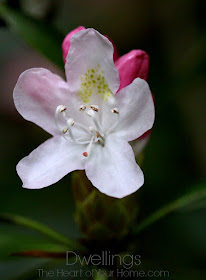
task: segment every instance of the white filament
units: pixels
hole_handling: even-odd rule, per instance
[[[87,111],[87,115],[91,117],[96,128],[99,133],[103,138],[104,136],[104,134],[97,119],[96,115],[97,111],[96,113],[95,111],[91,109],[92,110]]]
[[[55,122],[58,129],[62,134],[65,139],[71,142],[78,144],[88,144],[86,150],[83,154],[86,158],[90,155],[92,147],[92,144],[98,142],[102,145],[104,145],[104,134],[98,119],[98,115],[99,107],[96,105],[91,105],[89,110],[86,113],[90,118],[91,116],[94,126],[95,127],[91,126],[88,128],[82,124],[74,121],[72,118],[67,118],[66,116],[66,112],[67,108],[63,105],[59,105],[56,109],[55,114]],[[78,127],[86,132],[89,137],[91,137],[90,140],[80,140],[76,138],[75,137],[73,133],[73,126]],[[119,121],[119,112],[118,108],[115,108],[111,109],[112,114],[113,112],[117,117],[117,119],[114,124],[109,130],[107,134],[111,132],[117,125]],[[61,128],[60,124],[60,120],[59,118],[60,114],[63,118],[63,119],[66,123],[66,127],[62,128]],[[82,105],[79,107],[79,111],[83,112],[83,114],[86,109],[86,105]]]

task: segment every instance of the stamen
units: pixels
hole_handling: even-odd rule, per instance
[[[98,112],[99,108],[97,105],[91,105],[90,107],[93,111]]]
[[[70,136],[70,137],[72,140],[72,141],[76,142],[78,141],[74,138],[71,127],[74,125],[74,120],[71,118],[67,120],[67,124],[68,132]]]
[[[92,134],[93,134],[94,138],[94,142],[96,142],[100,139],[98,138],[101,137],[99,133],[98,133],[94,127],[90,126],[89,129]]]
[[[69,126],[73,126],[74,124],[74,120],[71,118],[70,117],[67,121],[67,123]]]
[[[66,106],[62,105],[59,105],[62,107],[58,110],[61,112],[67,111],[65,110],[67,109]]]
[[[109,129],[108,133],[112,133],[110,132],[118,125],[119,121],[119,109],[118,108],[114,108],[110,110],[112,111],[111,112],[117,115],[117,117],[116,121],[113,126]]]
[[[66,134],[68,130],[68,128],[64,128],[62,132],[64,133],[62,134]]]
[[[86,110],[86,106],[85,105],[81,105],[79,108],[79,111],[85,111]]]
[[[110,111],[112,111],[112,113],[119,114],[119,112],[118,108],[114,108]]]
[[[75,122],[75,126],[79,126],[80,127],[85,131],[88,133],[89,131],[87,127],[77,122]]]
[[[96,112],[92,110],[88,110],[87,113],[88,116],[92,117],[92,119],[94,123],[94,125],[95,125],[97,130],[102,137],[104,136],[104,133],[103,133],[99,123],[97,119],[96,114],[98,112]]]
[[[67,108],[63,105],[59,105],[56,109],[55,114],[55,122],[57,127],[60,132],[62,132],[62,130],[60,126],[59,125],[59,121],[58,116],[59,118],[59,113],[62,113],[65,118],[65,112]]]
[[[91,133],[93,133],[97,131],[93,128],[95,127],[90,126],[89,129]]]
[[[90,140],[82,141],[80,141],[74,137],[72,130],[72,128],[74,125],[77,126],[75,125],[79,123],[73,122],[75,121],[71,118],[70,117],[67,121],[67,131],[65,132],[68,132],[70,137],[69,139],[66,134],[63,134],[63,136],[65,139],[70,141],[71,140],[77,144],[89,144],[90,142]],[[85,127],[83,126],[82,126],[83,128]],[[88,128],[87,131],[88,133]]]
[[[98,142],[102,144],[103,146],[104,142],[104,134],[102,130],[98,119],[98,115],[99,107],[96,105],[91,105],[89,110],[87,111],[87,115],[91,117],[94,124],[94,126],[90,126],[89,128],[80,123],[76,122],[71,118],[67,118],[66,113],[67,108],[63,105],[59,105],[56,109],[55,114],[55,122],[58,129],[62,134],[65,139],[71,142],[71,141],[77,144],[88,144],[86,150],[83,154],[84,157],[88,157],[90,155],[92,144]],[[78,127],[82,129],[87,132],[87,137],[91,138],[88,140],[78,139],[74,136],[72,127],[75,125],[78,129]],[[86,106],[85,105],[81,105],[79,109],[80,111],[84,111],[86,110]],[[63,125],[62,121],[66,122],[66,127],[62,127]],[[58,118],[60,114],[63,119]]]

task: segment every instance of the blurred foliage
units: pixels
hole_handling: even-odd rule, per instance
[[[133,233],[137,234],[139,233],[143,230],[149,226],[163,218],[169,214],[175,211],[179,211],[183,208],[185,208],[189,207],[190,211],[192,209],[198,210],[197,209],[202,207],[202,206],[206,207],[205,203],[206,201],[206,182],[202,182],[201,184],[193,186],[192,190],[191,190],[185,194],[180,196],[175,200],[167,204],[161,208],[156,211],[154,211],[151,215],[139,222]]]
[[[47,226],[31,219],[26,218],[18,215],[6,214],[0,214],[0,221],[2,222],[6,222],[15,225],[19,225],[36,231],[41,233],[41,234],[45,235],[54,241],[56,241],[56,242],[64,245],[70,247],[75,245],[73,241],[68,240],[67,238],[53,230]],[[74,247],[71,248],[74,249]]]
[[[16,162],[49,137],[34,125],[21,120],[13,109],[11,88],[13,88],[20,73],[19,64],[23,67],[34,67],[34,61],[28,62],[26,52],[32,57],[36,55],[33,50],[36,50],[62,69],[61,42],[67,33],[78,26],[94,27],[102,33],[110,36],[117,46],[121,55],[135,48],[141,48],[149,53],[151,60],[149,83],[155,97],[156,113],[156,121],[153,130],[151,140],[145,152],[143,167],[146,183],[138,192],[140,199],[140,217],[134,225],[134,230],[142,227],[143,231],[137,235],[133,235],[134,241],[128,248],[128,252],[142,255],[142,269],[169,269],[171,279],[205,279],[206,235],[205,183],[206,167],[206,116],[205,112],[206,96],[206,21],[203,1],[195,0],[144,1],[140,0],[86,1],[47,1],[48,8],[41,6],[39,15],[37,11],[41,1],[5,1],[0,1],[0,43],[1,73],[0,77],[2,106],[0,111],[1,139],[1,186],[0,211],[30,217],[48,225],[67,236],[77,239],[81,237],[73,219],[74,207],[71,190],[70,175],[48,189],[30,191],[21,188],[21,183],[15,172]],[[1,263],[0,267],[2,279],[38,279],[37,268],[61,267],[65,268],[65,259],[62,264],[57,260],[50,261],[46,258],[41,260],[18,258],[9,256],[5,259],[6,255],[16,251],[40,249],[55,251],[62,251],[65,247],[49,241],[39,233],[1,223],[0,230]],[[162,217],[166,217],[147,228],[146,226]],[[39,68],[46,62],[39,56]],[[121,242],[130,243],[131,235]],[[30,45],[32,49],[27,49],[26,44]],[[173,212],[181,207],[181,211]],[[24,41],[18,40],[19,35]],[[109,243],[107,249],[111,249]],[[8,4],[3,6],[2,2]]]
[[[62,68],[63,67],[63,63],[61,51],[60,47],[63,39],[63,35],[56,29],[52,27],[53,26],[45,22],[41,22],[28,17],[18,11],[2,5],[0,7],[0,15],[1,17],[15,33],[19,34],[27,43],[33,47],[47,58],[51,60],[53,63]]]

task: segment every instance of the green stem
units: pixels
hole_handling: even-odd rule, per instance
[[[78,245],[75,241],[67,239],[67,238],[49,227],[43,224],[28,218],[23,217],[18,215],[8,214],[0,214],[0,221],[8,222],[9,223],[19,225],[36,231],[52,239],[53,240],[57,241],[57,242],[65,245],[68,246],[73,249],[80,249],[80,245]]]
[[[204,189],[193,192],[188,193],[185,195],[166,205],[156,211],[151,215],[146,218],[141,222],[140,223],[135,230],[135,234],[137,234],[139,233],[157,221],[161,219],[170,213],[171,213],[184,207],[189,205],[194,202],[195,202],[204,197],[206,197],[206,190],[204,187]]]

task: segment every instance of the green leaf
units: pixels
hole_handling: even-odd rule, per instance
[[[22,226],[36,231],[44,235],[61,244],[63,244],[67,246],[71,249],[75,249],[79,250],[82,249],[81,246],[74,241],[69,239],[57,232],[47,226],[43,224],[28,218],[23,217],[18,215],[10,214],[0,214],[0,221]]]
[[[0,255],[0,259],[3,259],[15,254],[15,253],[20,251],[35,250],[42,250],[50,252],[62,252],[62,251],[66,252],[67,248],[66,246],[61,245],[43,240],[36,239],[36,238],[29,235],[14,233],[10,234],[9,232],[0,233],[0,234],[0,248],[1,246]]]
[[[178,210],[181,210],[187,208],[185,207],[190,207],[195,204],[196,205],[202,201],[204,201],[206,197],[206,182],[204,182],[197,185],[196,185],[186,193],[184,194],[180,197],[166,205],[162,207],[146,218],[142,220],[136,228],[135,227],[134,233],[137,234],[139,233],[154,223],[158,221],[163,218],[169,214]],[[197,210],[197,207],[193,208]],[[191,212],[191,207],[190,210]]]
[[[27,16],[23,14],[19,11],[6,6],[7,5],[0,4],[0,16],[6,23],[10,28],[10,29],[21,37],[32,47],[38,51],[42,54],[48,59],[61,68],[63,68],[63,62],[61,49],[61,45],[64,37],[59,31],[55,29],[52,25],[42,21],[36,20]]]

